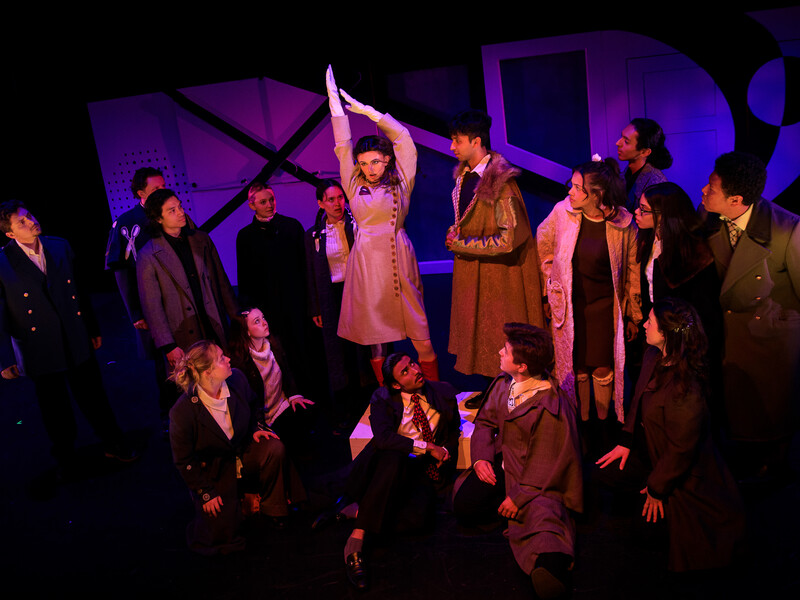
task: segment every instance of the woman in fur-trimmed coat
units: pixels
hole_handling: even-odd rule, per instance
[[[454,255],[449,351],[457,356],[455,370],[467,374],[478,373],[492,378],[498,371],[497,350],[505,344],[503,325],[508,322],[523,322],[539,326],[543,325],[542,292],[539,275],[537,248],[521,193],[514,178],[520,172],[499,154],[490,151],[488,161],[475,188],[474,197],[462,215],[458,214],[459,197],[467,166],[467,162],[460,163],[455,172],[456,184],[452,194],[457,220],[451,230],[457,232],[451,247]]]
[[[625,340],[636,337],[638,323],[642,320],[639,264],[636,259],[637,228],[630,213],[623,207],[625,195],[615,160],[584,163],[574,170],[568,197],[557,204],[537,230],[538,247],[551,317],[551,326],[555,347],[555,374],[562,388],[579,404],[581,420],[589,420],[590,386],[593,386],[598,419],[606,420],[612,399],[618,421],[624,422],[623,403],[625,356]],[[598,293],[607,289],[607,296]]]

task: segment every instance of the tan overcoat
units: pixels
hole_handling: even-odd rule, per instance
[[[407,129],[386,113],[377,125],[393,144],[400,183],[396,187],[382,186],[372,187],[367,185],[355,163],[348,117],[332,117],[336,154],[340,163],[341,182],[349,199],[351,212],[359,227],[348,260],[338,332],[339,336],[364,346],[401,340],[407,337],[413,340],[428,340],[430,336],[423,302],[421,277],[414,249],[403,225],[408,212],[416,173],[417,151]]]
[[[457,215],[458,222],[450,229],[459,231],[451,246],[454,256],[449,352],[457,356],[455,369],[466,374],[477,373],[493,378],[499,368],[498,350],[506,342],[502,326],[508,322],[520,322],[543,326],[542,297],[536,244],[522,196],[514,178],[519,172],[500,155],[491,152],[491,158],[476,188],[472,202],[463,215]],[[466,162],[456,168],[456,183],[452,196],[456,213]]]

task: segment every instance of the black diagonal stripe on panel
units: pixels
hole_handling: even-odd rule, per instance
[[[329,113],[327,98],[295,132],[283,146],[276,151],[272,150],[191,100],[177,90],[170,90],[163,92],[181,107],[235,141],[266,159],[267,163],[251,181],[267,182],[274,172],[279,168],[304,182],[316,186],[320,179],[313,174],[286,159],[297,148]],[[198,228],[209,233],[224,220],[247,199],[248,184]]]

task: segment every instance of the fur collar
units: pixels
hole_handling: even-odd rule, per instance
[[[475,193],[478,199],[490,205],[494,204],[500,196],[502,189],[508,182],[512,178],[520,174],[520,170],[512,165],[501,155],[495,152],[490,152],[490,160],[481,177],[481,179],[476,188]],[[453,177],[457,179],[463,175],[468,166],[466,162],[461,162],[456,166]]]
[[[616,214],[613,218],[605,220],[606,222],[615,227],[620,229],[624,229],[630,226],[633,221],[633,216],[623,207],[619,207]],[[566,199],[562,201],[566,211],[576,216],[580,215],[581,211],[573,209],[569,201],[569,196]]]
[[[693,245],[693,251],[690,259],[687,263],[683,264],[672,265],[670,272],[663,268],[660,257],[657,260],[665,281],[670,288],[674,289],[690,280],[710,265],[714,263],[714,256],[707,242],[698,240]]]

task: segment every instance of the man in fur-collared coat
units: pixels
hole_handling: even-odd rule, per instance
[[[452,194],[456,222],[448,231],[445,246],[454,253],[453,288],[450,328],[449,352],[457,356],[455,369],[466,374],[480,374],[492,378],[496,372],[496,351],[504,343],[502,329],[505,322],[523,322],[539,326],[543,325],[542,298],[536,245],[523,199],[514,178],[520,172],[500,155],[490,151],[489,133],[491,118],[481,111],[469,110],[458,115],[450,125],[451,149],[460,163],[456,170],[456,184]]]

